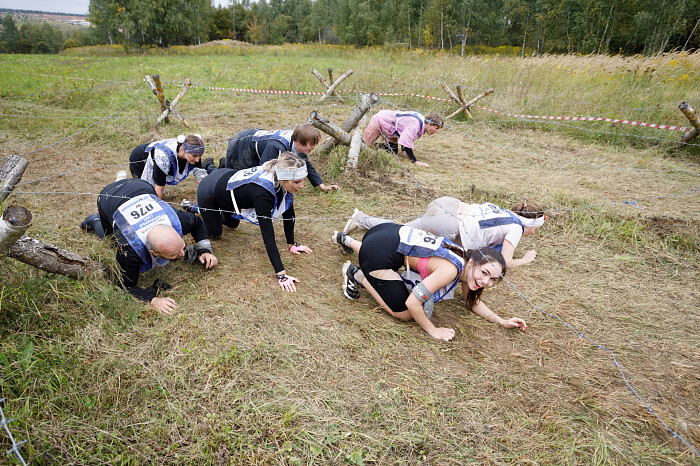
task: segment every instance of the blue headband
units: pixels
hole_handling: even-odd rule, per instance
[[[203,154],[205,150],[205,146],[203,145],[193,145],[186,142],[183,142],[181,146],[182,150],[183,150],[188,153],[194,155],[201,155]]]

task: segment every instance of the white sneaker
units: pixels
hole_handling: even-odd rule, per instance
[[[343,233],[349,233],[358,228],[358,226],[356,222],[357,221],[357,217],[361,212],[356,208],[355,208],[352,215],[346,223],[344,229],[343,228]]]
[[[116,176],[115,181],[119,181],[127,178],[127,174],[125,170],[121,170],[117,172]]]

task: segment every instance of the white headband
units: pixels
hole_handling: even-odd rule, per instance
[[[540,217],[536,218],[527,218],[517,214],[515,214],[517,217],[521,222],[523,226],[528,227],[538,227],[543,225],[546,218],[544,215]]]
[[[276,168],[275,171],[278,180],[301,180],[307,177],[308,173],[306,165],[301,166],[303,167],[285,169],[281,168]]]

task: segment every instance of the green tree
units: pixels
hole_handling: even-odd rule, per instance
[[[2,53],[18,53],[20,50],[20,45],[21,35],[12,16],[10,15],[5,15],[2,19],[2,32],[0,36],[0,41],[2,41]]]

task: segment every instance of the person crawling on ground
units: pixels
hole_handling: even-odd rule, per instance
[[[157,197],[155,188],[145,180],[132,178],[114,182],[103,189],[97,200],[98,214],[91,214],[80,225],[83,230],[96,234],[101,238],[112,235],[117,247],[117,261],[120,272],[120,283],[133,297],[147,302],[161,314],[170,315],[178,306],[173,298],[157,296],[159,290],[165,290],[172,287],[161,279],[156,280],[153,285],[146,288],[138,287],[138,281],[140,274],[183,257],[191,264],[198,260],[207,270],[217,265],[218,261],[213,252],[204,223],[198,216],[172,207]],[[186,246],[183,235],[191,234],[195,242],[193,246]]]

